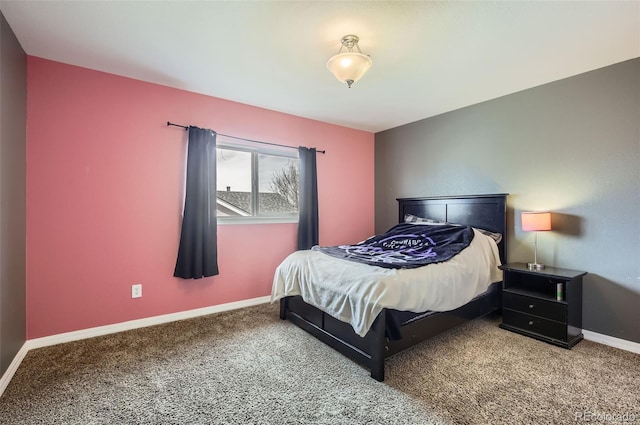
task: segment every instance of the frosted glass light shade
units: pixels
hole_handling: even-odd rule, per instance
[[[550,218],[551,214],[548,212],[522,212],[521,215],[522,231],[547,231],[551,230],[551,222]]]
[[[352,84],[360,79],[372,65],[372,61],[370,57],[361,53],[349,52],[344,53],[340,53],[330,58],[327,63],[327,67],[335,76],[338,80],[347,84],[350,89]]]

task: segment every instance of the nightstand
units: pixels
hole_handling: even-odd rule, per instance
[[[530,270],[525,263],[510,263],[499,267],[504,271],[503,282],[503,320],[499,327],[569,349],[583,339],[582,328],[582,278],[587,272],[550,267],[539,270]]]

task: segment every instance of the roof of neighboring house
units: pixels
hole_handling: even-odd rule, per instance
[[[261,213],[273,213],[286,211],[291,212],[295,212],[296,210],[281,194],[268,192],[259,192],[259,205]],[[230,205],[249,214],[251,213],[251,192],[225,191],[217,191],[217,196],[218,200]]]

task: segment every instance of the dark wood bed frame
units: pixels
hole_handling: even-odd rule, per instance
[[[389,357],[461,324],[501,308],[501,291],[495,290],[486,295],[477,298],[465,305],[452,311],[436,313],[403,325],[400,329],[402,338],[398,340],[389,340],[385,335],[388,311],[383,309],[374,322],[368,333],[363,337],[358,336],[349,324],[336,319],[319,309],[304,302],[301,296],[283,297],[280,302],[280,318],[289,320],[346,356],[370,369],[372,377],[379,381],[384,381],[384,360]],[[501,262],[506,263],[506,193],[494,195],[480,195],[441,197],[407,198],[396,199],[399,203],[399,222],[403,221],[406,214],[473,226],[502,234],[503,238],[499,245]]]

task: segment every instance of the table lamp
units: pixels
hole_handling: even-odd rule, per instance
[[[521,218],[522,230],[526,232],[531,231],[535,232],[534,241],[534,263],[527,263],[528,268],[532,270],[539,270],[544,268],[544,265],[537,262],[537,232],[542,231],[551,231],[551,225],[550,220],[551,212],[521,212]]]

